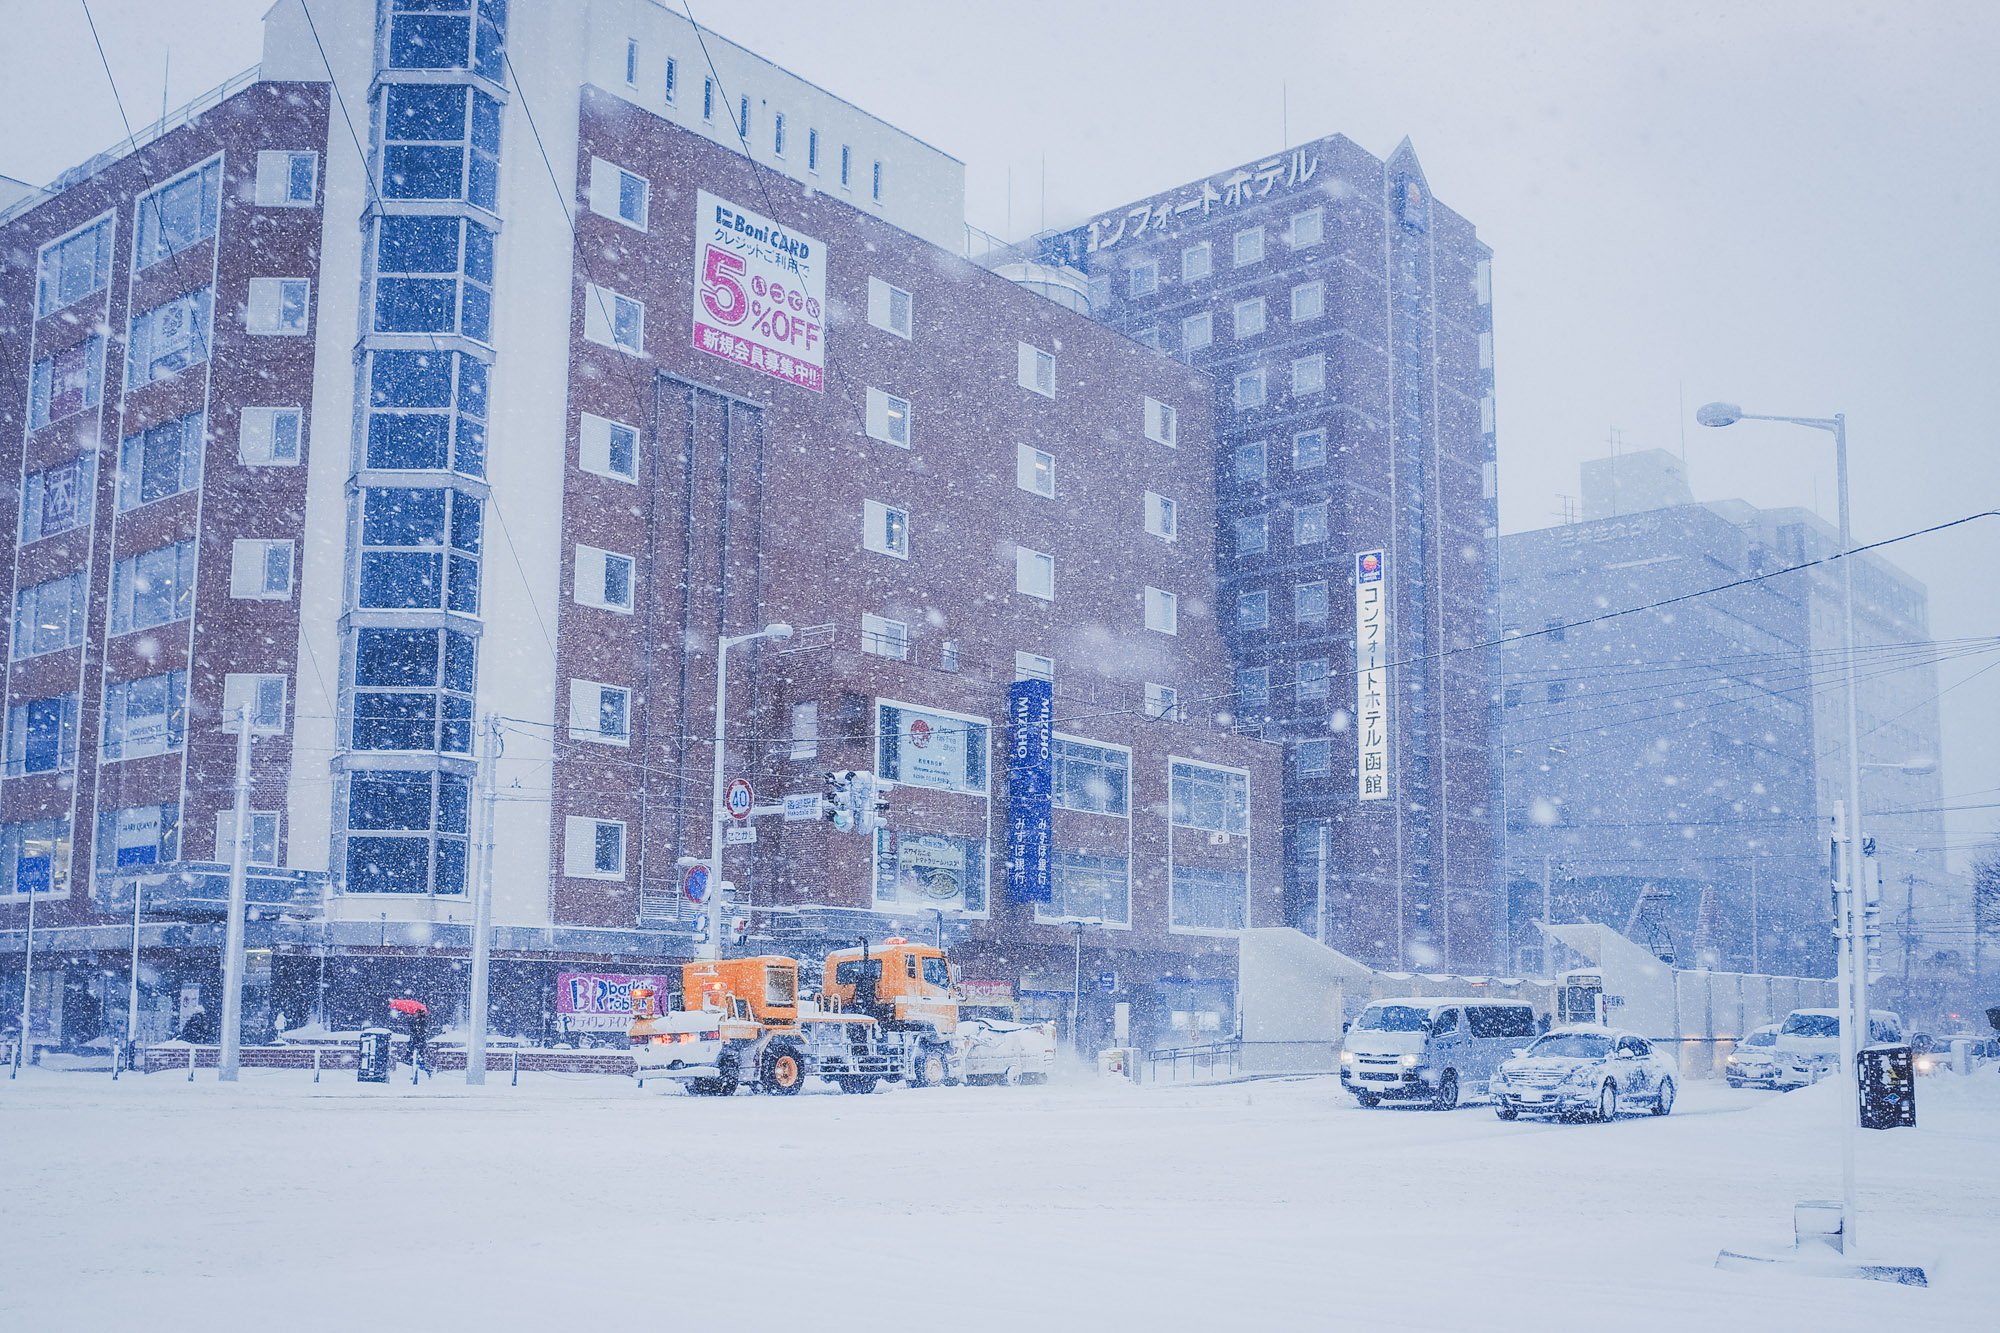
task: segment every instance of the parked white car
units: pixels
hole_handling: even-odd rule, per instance
[[[1769,1024],[1754,1029],[1743,1038],[1726,1060],[1725,1077],[1731,1088],[1756,1087],[1775,1088],[1778,1071],[1775,1046],[1781,1024]]]
[[[1501,1061],[1536,1033],[1536,1014],[1529,1003],[1465,997],[1403,997],[1370,1003],[1346,1032],[1338,1059],[1342,1084],[1364,1108],[1374,1108],[1386,1100],[1418,1100],[1447,1111],[1459,1103],[1461,1091],[1475,1096]]]
[[[1774,1048],[1777,1073],[1772,1086],[1787,1089],[1809,1085],[1835,1071],[1839,1065],[1842,1011],[1828,1007],[1793,1010],[1782,1024]],[[1868,1039],[1861,1045],[1900,1044],[1905,1040],[1902,1019],[1891,1011],[1871,1010]]]
[[[957,1064],[966,1083],[1047,1083],[1055,1061],[1055,1023],[1030,1024],[983,1017],[960,1017],[957,1030]]]
[[[1674,1064],[1638,1034],[1594,1025],[1576,1025],[1552,1030],[1500,1067],[1489,1084],[1499,1118],[1509,1121],[1523,1114],[1608,1121],[1621,1113],[1643,1111],[1663,1116],[1671,1112],[1676,1092]]]

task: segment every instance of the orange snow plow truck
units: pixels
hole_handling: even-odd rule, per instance
[[[786,956],[763,956],[684,964],[679,994],[655,995],[650,988],[634,987],[629,1038],[638,1078],[674,1079],[696,1095],[731,1095],[744,1083],[780,1096],[797,1093],[809,1074],[832,1080],[846,1093],[868,1093],[881,1081],[906,1081],[916,1088],[957,1081],[954,1041],[958,1022],[958,996],[950,965],[939,949],[891,938],[876,952],[866,943],[828,955],[819,992],[809,997],[799,994],[800,961]]]

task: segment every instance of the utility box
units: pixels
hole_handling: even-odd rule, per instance
[[[1915,1126],[1915,1082],[1912,1050],[1907,1045],[1869,1048],[1858,1053],[1860,1112],[1862,1128],[1877,1129]]]
[[[393,1058],[392,1033],[386,1028],[370,1027],[362,1030],[359,1035],[358,1048],[357,1082],[388,1083]]]

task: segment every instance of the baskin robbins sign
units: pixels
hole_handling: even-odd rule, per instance
[[[826,251],[821,242],[704,191],[698,191],[695,243],[697,289],[693,313],[693,346],[698,350],[816,392],[825,392],[824,368]]]
[[[657,997],[679,989],[679,980],[665,977],[618,974],[586,974],[563,972],[557,978],[556,1010],[565,1031],[622,1031],[629,1028],[632,1010],[631,992],[634,987],[651,986]]]

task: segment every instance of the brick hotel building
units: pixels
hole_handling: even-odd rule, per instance
[[[316,1017],[346,1028],[403,992],[461,1011],[471,891],[491,855],[497,1029],[532,1035],[569,1022],[555,981],[563,972],[645,974],[692,955],[697,927],[675,861],[707,850],[716,640],[785,620],[800,633],[731,652],[727,773],[751,780],[761,803],[819,788],[823,770],[867,767],[898,783],[886,829],[872,839],[766,816],[726,860],[748,948],[814,949],[861,934],[939,933],[968,978],[1039,1013],[1066,1013],[1076,975],[1099,983],[1082,1007],[1084,1044],[1107,1043],[1122,1005],[1137,1044],[1167,1044],[1230,1025],[1237,930],[1287,920],[1278,748],[1241,726],[1237,589],[1215,544],[1250,499],[1218,457],[1216,403],[1231,385],[963,259],[961,164],[647,0],[539,7],[493,0],[281,0],[267,16],[262,66],[54,183],[0,202],[0,433],[18,468],[0,803],[0,965],[17,983],[34,912],[33,1034],[50,1043],[124,1037],[129,949],[137,948],[142,1041],[168,1036],[217,995],[238,709],[253,727],[249,1039]],[[1038,904],[1009,894],[1003,737],[1008,687],[1025,676],[1054,682],[1053,897]],[[823,287],[757,336],[792,340],[800,359],[692,331],[718,280],[697,258],[719,217],[815,271]],[[479,846],[478,759],[491,719],[499,737],[493,848]]]

